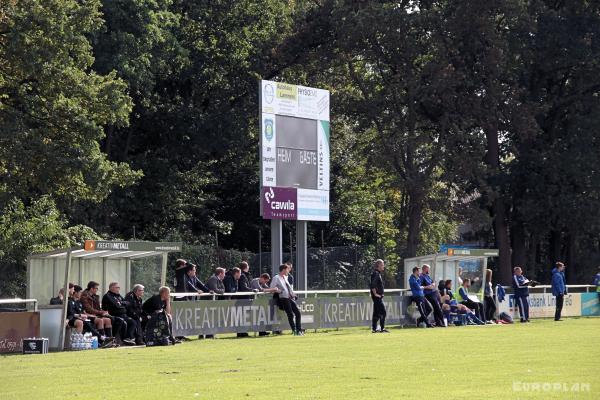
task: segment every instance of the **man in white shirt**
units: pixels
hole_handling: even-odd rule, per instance
[[[273,277],[271,284],[271,288],[275,288],[279,290],[279,307],[285,311],[292,331],[295,336],[303,336],[304,334],[301,327],[301,315],[298,307],[294,300],[297,297],[287,279],[289,267],[286,263],[279,266],[279,274]]]

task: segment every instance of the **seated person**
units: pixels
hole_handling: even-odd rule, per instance
[[[484,322],[479,319],[473,311],[463,304],[457,302],[452,291],[452,280],[447,280],[444,282],[444,286],[440,292],[443,303],[442,308],[445,317],[449,322],[451,319],[451,314],[464,315],[468,323],[472,325],[475,324],[480,325],[484,325]]]
[[[144,302],[142,307],[144,312],[148,317],[148,321],[145,332],[146,343],[150,346],[161,345],[177,344],[181,342],[173,337],[172,330],[172,321],[170,299],[170,289],[164,286],[159,289],[159,293],[151,297]]]
[[[123,344],[128,345],[135,345],[135,331],[137,326],[134,320],[127,315],[127,303],[124,298],[120,295],[120,287],[118,282],[111,282],[108,290],[102,299],[102,308],[108,312],[111,317],[113,317],[115,325],[115,331],[118,333]]]
[[[82,304],[80,301],[81,293],[83,289],[77,285],[73,285],[73,292],[72,296],[68,298],[67,311],[67,315],[68,325],[76,330],[77,333],[81,334],[85,332],[88,332],[97,337],[100,345],[103,347],[111,347],[113,344],[113,338],[105,336],[95,329],[88,316],[85,312]]]
[[[482,303],[473,299],[472,296],[470,297],[468,289],[469,289],[471,285],[471,281],[468,277],[463,280],[463,284],[458,290],[458,299],[460,303],[466,306],[470,309],[475,311],[479,319],[485,321],[485,317]]]
[[[99,289],[99,284],[94,281],[89,281],[86,290],[83,291],[80,299],[86,313],[90,319],[92,319],[95,327],[101,334],[109,337],[113,337],[112,328],[112,319],[107,311],[103,310],[100,303],[100,299],[97,293]]]
[[[64,296],[64,288],[60,288],[60,289],[57,296],[50,299],[49,305],[61,305],[63,304]],[[72,297],[73,293],[74,285],[73,283],[69,283],[68,286],[68,297]]]
[[[133,320],[136,326],[135,333],[135,339],[136,345],[144,345],[143,332],[145,326],[147,322],[147,318],[142,309],[142,300],[144,293],[144,286],[140,284],[136,284],[129,293],[126,294],[125,298],[127,311],[127,315]]]

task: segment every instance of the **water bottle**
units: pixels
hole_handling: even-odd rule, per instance
[[[94,349],[98,349],[99,345],[98,341],[98,337],[94,336],[92,338],[92,343],[91,348]]]

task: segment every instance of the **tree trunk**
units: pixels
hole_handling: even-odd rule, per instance
[[[421,226],[423,209],[424,193],[419,189],[414,190],[410,190],[408,212],[408,229],[406,250],[404,254],[404,258],[407,258],[416,256],[419,244]]]
[[[494,220],[494,229],[496,246],[499,250],[499,258],[498,262],[499,270],[500,282],[504,284],[509,284],[512,278],[511,257],[511,253],[507,217],[506,206],[501,194],[501,188],[498,187],[489,194],[493,201],[491,209],[492,216]],[[497,127],[493,121],[485,130],[486,138],[486,152],[485,160],[490,168],[492,176],[500,174],[499,134]]]
[[[511,227],[510,234],[511,241],[512,247],[512,266],[523,265],[527,265],[526,238],[525,229],[521,223],[516,223]]]

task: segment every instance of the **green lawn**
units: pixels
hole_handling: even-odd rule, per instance
[[[194,340],[173,347],[116,349],[31,356],[1,356],[0,399],[106,398],[111,399],[229,399],[252,398],[287,399],[452,399],[472,397],[486,399],[523,398],[600,399],[600,318],[571,318],[559,323],[547,320],[536,320],[527,325],[477,326],[442,329],[391,329],[391,334],[372,334],[365,328],[314,333],[309,331],[305,337],[284,336],[240,339],[223,337],[215,340]],[[566,384],[569,389],[579,384],[590,384],[587,391],[570,391],[530,392],[513,390],[534,383]]]

